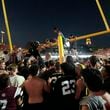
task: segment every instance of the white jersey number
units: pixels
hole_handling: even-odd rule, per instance
[[[64,81],[61,83],[62,87],[62,91],[63,95],[67,95],[72,94],[76,91],[74,90],[75,88],[75,80],[68,80]]]
[[[7,104],[7,100],[5,98],[4,100],[0,100],[1,110],[7,109],[6,108]]]

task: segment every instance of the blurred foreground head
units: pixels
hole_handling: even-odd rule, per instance
[[[9,75],[5,73],[4,73],[0,75],[0,90],[1,90],[7,87],[9,83]]]
[[[84,80],[89,90],[94,91],[92,92],[97,92],[101,90],[102,90],[103,84],[104,82],[100,72],[96,69],[87,69],[89,68],[82,70],[82,75],[84,78]]]
[[[61,64],[61,68],[65,75],[69,75],[76,76],[75,71],[75,66],[72,65],[68,63],[65,62]]]

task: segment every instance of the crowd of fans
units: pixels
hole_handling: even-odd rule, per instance
[[[53,109],[58,110],[58,109],[65,110],[110,110],[110,60],[108,59],[100,58],[96,55],[93,55],[88,58],[76,60],[71,56],[69,55],[66,56],[64,62],[60,64],[58,59],[52,59],[51,54],[45,54],[45,59],[42,59],[42,58],[38,52],[38,50],[36,54],[34,53],[23,53],[21,48],[11,54],[6,51],[5,51],[1,54],[0,63],[0,110],[49,110]]]

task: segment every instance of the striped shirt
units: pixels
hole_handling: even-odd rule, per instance
[[[105,102],[102,98],[101,96],[88,96],[84,97],[80,102],[80,109],[81,107],[81,106],[86,105],[88,106],[88,110],[106,110],[104,105],[105,103]]]

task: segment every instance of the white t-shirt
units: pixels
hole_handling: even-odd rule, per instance
[[[11,76],[9,77],[10,81],[10,85],[16,87],[18,87],[22,85],[25,80],[25,78],[24,77],[19,75],[14,75],[16,76]]]

